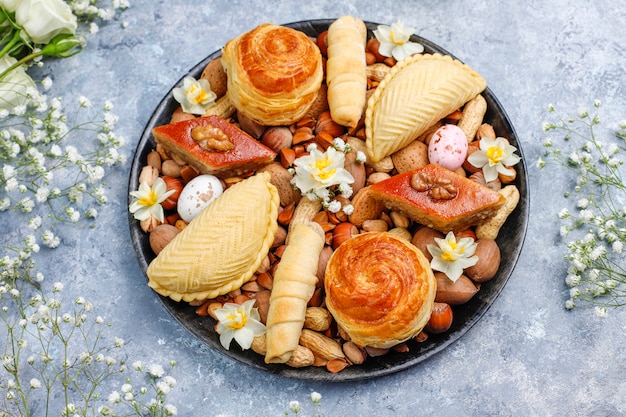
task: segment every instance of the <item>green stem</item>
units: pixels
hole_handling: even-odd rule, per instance
[[[12,38],[5,46],[0,52],[0,58],[1,58],[5,55],[17,44],[21,42],[22,42],[21,35],[21,31],[17,30],[14,34]],[[0,76],[1,79],[3,77],[1,76]]]
[[[1,73],[0,74],[0,80],[5,76],[11,71],[20,66],[40,56],[43,54],[42,51],[37,51],[39,52],[34,52],[24,57],[19,60],[14,64]]]

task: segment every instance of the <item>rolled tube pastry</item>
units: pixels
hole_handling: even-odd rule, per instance
[[[275,272],[266,327],[267,351],[265,358],[265,363],[283,363],[287,362],[298,345],[304,322],[307,304],[314,292],[317,281],[316,273],[318,266],[320,252],[324,246],[324,233],[319,224],[312,222],[305,224],[298,224],[290,233],[290,239]]]
[[[344,16],[336,20],[329,26],[327,39],[328,45],[328,58],[326,66],[326,80],[328,88],[327,93],[331,116],[336,123],[350,127],[355,127],[359,121],[365,106],[367,85],[365,51],[367,31],[363,20],[350,16]]]

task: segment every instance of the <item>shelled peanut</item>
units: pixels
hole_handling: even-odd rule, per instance
[[[277,153],[277,161],[261,169],[270,173],[272,183],[277,187],[281,205],[278,216],[279,226],[269,253],[250,281],[237,290],[210,300],[193,303],[198,315],[216,318],[213,312],[227,302],[241,303],[251,299],[255,299],[262,323],[266,321],[274,274],[289,236],[290,226],[296,222],[313,221],[320,224],[325,233],[325,247],[320,255],[316,290],[310,300],[301,341],[302,359],[311,353],[313,360],[296,360],[286,364],[296,367],[312,365],[325,367],[331,372],[338,372],[349,366],[361,364],[369,358],[386,354],[390,351],[402,353],[411,349],[405,342],[389,350],[356,346],[335,322],[324,304],[323,282],[326,265],[332,253],[345,241],[358,234],[379,231],[388,231],[409,240],[429,258],[428,245],[444,234],[414,222],[402,213],[389,210],[368,194],[368,187],[399,173],[409,171],[428,164],[427,146],[436,128],[444,124],[456,124],[462,127],[470,141],[468,155],[478,149],[478,141],[483,137],[496,138],[493,126],[483,122],[486,106],[482,97],[469,102],[462,108],[437,123],[407,147],[374,164],[357,162],[355,156],[357,151],[365,151],[364,120],[350,130],[332,121],[324,93],[304,118],[288,126],[261,126],[237,113],[231,114],[230,121]],[[334,138],[342,138],[353,150],[346,154],[345,168],[354,176],[354,193],[350,199],[343,198],[342,205],[351,204],[355,210],[349,215],[343,212],[331,212],[302,196],[290,182],[292,175],[289,171],[297,158],[307,154],[307,145],[314,144],[323,151],[332,146]],[[470,237],[476,241],[479,263],[468,269],[455,284],[442,274],[436,273],[438,285],[435,307],[427,327],[412,340],[417,343],[424,342],[430,335],[446,332],[453,323],[455,306],[468,302],[480,289],[481,284],[494,277],[500,265],[500,251],[494,238],[477,236],[473,229],[458,232],[457,237]],[[168,188],[177,191],[164,203],[166,228],[152,220],[141,224],[143,230],[150,233],[150,242],[156,254],[187,224],[176,214],[176,199],[182,188],[198,174],[192,167],[158,147],[147,155],[147,164],[141,172],[139,181],[151,185],[157,177],[163,178]],[[370,94],[396,62],[379,54],[375,38],[367,43],[368,86]],[[466,161],[456,172],[497,191],[515,180],[515,175],[503,176],[486,184],[481,171]],[[225,189],[253,173],[241,176],[220,179]],[[323,54],[325,49],[325,37],[323,32],[316,40]],[[258,339],[254,351],[262,351],[263,341]]]

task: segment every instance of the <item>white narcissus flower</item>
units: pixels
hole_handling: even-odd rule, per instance
[[[474,255],[477,246],[475,242],[472,238],[462,238],[457,242],[456,238],[453,232],[449,232],[444,239],[438,238],[434,239],[437,244],[428,244],[427,249],[433,257],[430,264],[432,269],[438,271],[443,272],[451,281],[456,282],[462,274],[464,269],[475,265],[478,261],[478,257]]]
[[[390,26],[386,25],[379,25],[374,32],[375,37],[379,40],[380,44],[379,49],[379,54],[389,57],[393,56],[398,62],[412,55],[422,53],[424,49],[423,45],[409,40],[412,34],[416,31],[411,28],[405,28],[402,23],[396,22]]]
[[[215,311],[218,321],[217,332],[220,336],[220,342],[227,351],[233,338],[235,339],[242,349],[249,349],[255,336],[264,334],[266,330],[264,325],[260,322],[260,316],[257,309],[253,307],[255,300],[249,300],[240,305],[232,303],[225,303],[223,307]]]
[[[513,152],[518,150],[513,146],[509,144],[507,140],[501,137],[494,139],[485,137],[481,139],[479,144],[480,150],[472,153],[468,157],[468,162],[478,168],[482,168],[485,181],[488,182],[495,180],[498,176],[498,172],[504,175],[513,175],[514,173],[506,166],[512,166],[518,163],[521,158]]]
[[[23,66],[19,66],[8,73],[0,80],[0,109],[11,111],[16,107],[25,105],[28,101],[27,90],[35,90],[36,86],[34,82],[26,72]],[[13,65],[18,61],[14,58],[6,55],[0,58],[0,74]]]
[[[345,154],[337,150],[333,147],[329,147],[326,152],[322,152],[316,148],[311,148],[308,155],[302,156],[294,161],[295,173],[292,183],[306,195],[311,199],[327,197],[329,188],[336,185],[347,184],[351,184],[355,181],[350,173],[344,168]]]
[[[142,221],[148,219],[151,215],[162,223],[164,220],[164,212],[160,203],[164,201],[176,191],[172,190],[167,191],[167,187],[163,179],[159,177],[155,181],[151,187],[145,182],[141,183],[138,190],[130,192],[133,199],[129,206],[130,212],[134,214],[135,219]]]
[[[214,104],[217,97],[215,93],[211,89],[210,85],[206,79],[197,80],[192,77],[185,77],[183,80],[183,87],[173,88],[173,93],[174,97],[181,105],[183,112],[200,115],[204,115],[207,108]]]
[[[75,34],[77,26],[77,18],[72,12],[68,4],[61,0],[23,0],[17,7],[15,11],[15,17],[17,24],[23,27],[33,42],[39,44],[47,44],[56,36],[60,34]]]

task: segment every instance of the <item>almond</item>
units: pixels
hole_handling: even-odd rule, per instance
[[[364,187],[352,198],[352,204],[354,209],[352,214],[349,217],[349,221],[357,227],[361,227],[364,221],[370,219],[377,219],[383,211],[384,207],[383,203],[372,196],[369,191],[369,187]]]
[[[425,166],[429,163],[428,154],[428,145],[417,140],[412,142],[404,148],[392,154],[391,157],[394,166],[399,173],[403,173]]]
[[[271,175],[270,182],[277,188],[281,206],[285,207],[300,200],[300,192],[294,188],[291,182],[292,176],[287,169],[278,162],[274,162],[265,166],[258,171],[261,172],[267,172]]]

